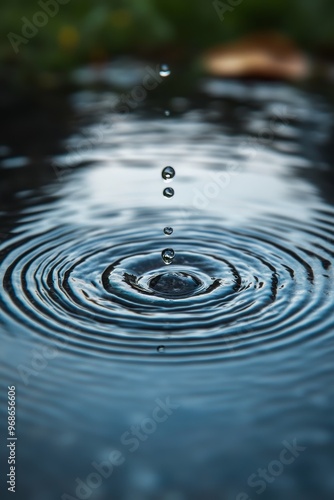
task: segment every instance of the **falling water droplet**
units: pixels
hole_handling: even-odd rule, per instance
[[[175,175],[175,171],[173,167],[170,166],[166,166],[162,171],[162,175],[163,179],[167,181],[172,179]]]
[[[167,265],[171,264],[175,256],[175,253],[173,249],[169,248],[163,250],[161,255],[163,260]]]
[[[170,111],[169,110],[165,110],[164,113],[166,117],[169,117],[170,115]]]
[[[163,250],[161,254],[164,263],[168,265],[171,264],[175,256],[174,250],[170,248],[166,248],[168,249]],[[173,179],[175,175],[175,171],[173,167],[167,165],[162,171],[162,178],[167,182]],[[174,197],[174,188],[168,187],[163,190],[163,195],[168,198]],[[171,235],[173,232],[173,228],[166,226],[164,229],[164,233],[167,235]]]
[[[171,235],[173,232],[173,228],[171,227],[165,227],[164,229],[164,233],[167,235]]]
[[[166,64],[162,64],[160,68],[160,69],[159,73],[161,77],[167,77],[169,76],[171,72],[168,65]]]
[[[157,349],[158,352],[164,352],[165,348],[165,346],[161,345],[162,346],[158,346]]]
[[[165,197],[170,198],[174,196],[174,189],[169,187],[164,189],[163,194]]]

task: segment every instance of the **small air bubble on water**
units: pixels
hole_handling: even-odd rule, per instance
[[[175,171],[173,167],[170,166],[166,166],[162,171],[162,175],[163,179],[167,181],[172,179],[175,175]]]
[[[165,227],[164,229],[164,233],[167,235],[171,235],[173,232],[173,228],[171,227]]]
[[[169,187],[170,188],[165,188],[163,192],[163,195],[168,198],[170,198],[174,196],[174,189]]]
[[[163,250],[161,255],[163,260],[167,265],[171,264],[175,256],[175,253],[173,249],[169,248]]]
[[[161,77],[167,77],[169,76],[171,72],[168,65],[166,64],[162,64],[160,68],[160,69],[159,73]]]

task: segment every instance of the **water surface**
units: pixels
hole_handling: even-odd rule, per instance
[[[69,96],[56,115],[46,104],[27,138],[29,109],[14,137],[10,126],[4,131],[1,148],[1,332],[3,360],[0,371],[4,404],[6,385],[17,384],[19,449],[18,498],[54,500],[66,493],[75,497],[76,478],[85,479],[93,470],[91,463],[105,461],[113,449],[121,450],[126,460],[88,497],[93,499],[160,500],[234,499],[243,492],[251,498],[325,500],[334,496],[333,375],[334,327],[333,266],[333,105],[321,92],[276,84],[204,81],[196,97],[144,102],[139,110],[119,117],[109,109],[114,96],[108,92],[80,91]],[[157,402],[169,397],[177,409],[132,451],[121,436],[151,416]],[[250,476],[278,459],[284,447],[295,440],[302,449],[293,462],[265,483],[265,489],[248,483]],[[169,200],[162,195],[161,169],[173,164],[175,195]],[[161,260],[162,249],[171,247],[176,254],[169,267]],[[173,227],[173,234],[164,235],[163,227]]]

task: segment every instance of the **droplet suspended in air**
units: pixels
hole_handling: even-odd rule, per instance
[[[169,66],[166,64],[162,64],[160,68],[160,69],[159,73],[161,77],[167,77],[169,76],[171,72]]]
[[[162,171],[162,176],[165,181],[168,181],[175,177],[175,172],[174,168],[170,166],[166,166]]]
[[[173,228],[171,227],[165,227],[164,229],[164,233],[167,235],[171,235],[173,232]]]
[[[165,348],[165,346],[161,345],[162,346],[158,346],[157,349],[158,352],[164,352]]]
[[[166,117],[169,117],[170,115],[170,111],[169,110],[165,110],[164,113]]]
[[[174,196],[174,189],[170,187],[164,189],[163,194],[165,197],[170,198]]]
[[[171,264],[175,256],[175,253],[173,249],[169,248],[163,250],[161,254],[163,260],[167,265]]]

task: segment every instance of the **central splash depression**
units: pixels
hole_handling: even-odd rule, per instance
[[[103,278],[103,282],[105,287],[109,292],[121,295],[125,295],[131,292],[130,288],[135,292],[150,295],[151,298],[150,303],[155,299],[165,298],[170,300],[191,298],[197,295],[208,293],[218,287],[222,284],[222,279],[209,276],[211,271],[222,274],[226,273],[220,266],[215,264],[219,261],[212,262],[210,257],[198,256],[188,253],[178,253],[176,260],[174,265],[166,271],[165,266],[161,266],[161,260],[159,255],[153,252],[152,254],[131,256],[120,261],[114,264],[105,271]]]

